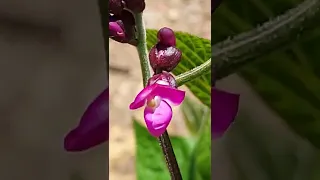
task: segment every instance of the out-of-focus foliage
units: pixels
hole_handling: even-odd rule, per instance
[[[302,34],[297,34],[297,39],[288,44],[282,48],[278,48],[256,60],[239,71],[239,73],[265,101],[292,129],[296,133],[302,137],[308,139],[315,147],[320,148],[320,65],[320,51],[318,50],[320,37],[320,23],[318,27]],[[284,13],[289,9],[298,5],[302,0],[245,0],[239,1],[226,0],[222,4],[216,11],[212,19],[212,42],[215,43],[228,37],[255,28],[260,24],[267,21],[271,18],[276,18],[276,16]]]

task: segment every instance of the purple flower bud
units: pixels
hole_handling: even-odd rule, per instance
[[[153,76],[148,80],[148,84],[147,85],[149,86],[153,84],[158,84],[167,85],[174,88],[177,88],[177,86],[175,78],[169,73],[165,71],[161,72],[163,73],[157,74],[156,74]]]
[[[116,15],[120,15],[124,7],[123,6],[123,1],[121,0],[109,0],[109,12],[114,14]]]
[[[158,37],[158,41],[162,44],[166,46],[176,46],[176,40],[174,32],[172,29],[165,27],[161,28],[158,32],[157,37]]]
[[[135,41],[135,20],[132,13],[128,11],[124,10],[123,10],[120,15],[112,15],[114,16],[109,15],[109,37],[114,40],[121,43],[128,43],[134,41]]]
[[[143,0],[124,0],[125,6],[128,9],[135,13],[139,13],[143,12],[143,11],[145,8],[145,1]]]
[[[123,24],[120,20],[113,22],[109,22],[109,37],[113,38],[115,37],[121,39],[125,39],[125,34]]]
[[[182,52],[178,49],[176,47],[172,46],[169,47],[161,44],[162,43],[158,43],[154,46],[153,46],[149,53],[149,59],[151,66],[156,74],[160,72],[165,71],[169,72],[173,70],[178,64],[180,61],[182,56]]]

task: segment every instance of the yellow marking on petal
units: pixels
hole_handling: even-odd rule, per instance
[[[156,102],[153,98],[152,100],[147,101],[147,106],[152,108],[156,107]]]

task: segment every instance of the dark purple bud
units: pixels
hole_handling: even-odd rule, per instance
[[[81,118],[79,123],[76,128],[70,131],[66,136],[64,142],[64,148],[68,151],[73,152],[80,151],[84,151],[100,144],[108,140],[109,138],[109,92],[108,88],[102,92],[88,107]]]
[[[176,38],[173,30],[169,28],[165,27],[161,28],[158,32],[157,37],[158,37],[158,41],[162,44],[166,46],[176,46]]]
[[[153,46],[149,53],[149,59],[151,66],[156,74],[160,72],[165,71],[169,72],[173,70],[178,64],[180,61],[182,56],[182,52],[178,49],[176,47],[172,46],[169,47],[161,44],[162,43],[158,43],[154,46]]]
[[[116,15],[120,15],[124,7],[123,6],[123,1],[121,0],[109,0],[109,12],[114,14]]]
[[[132,13],[126,10],[123,10],[120,15],[112,15],[114,16],[109,15],[109,37],[114,40],[121,43],[129,43],[136,40],[135,35],[135,21],[134,17]]]
[[[168,85],[172,87],[177,88],[177,86],[175,78],[169,73],[165,71],[161,72],[163,73],[157,74],[156,74],[153,76],[148,80],[148,84],[147,84],[148,86],[154,84],[159,84]]]
[[[145,1],[143,0],[124,0],[125,4],[125,7],[135,13],[140,13],[144,11],[145,7]]]

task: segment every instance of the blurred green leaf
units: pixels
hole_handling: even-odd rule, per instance
[[[192,178],[190,179],[195,180],[206,180],[211,179],[211,120],[209,115],[209,118],[205,119],[204,123],[205,123],[203,127],[202,128],[201,133],[193,151],[193,155],[195,159],[194,163],[196,164],[192,165],[196,168],[195,172],[199,174],[194,177],[194,179]]]
[[[320,51],[318,50],[320,37],[320,24],[317,29],[313,29],[312,32],[299,35],[299,40],[280,49],[265,55],[253,63],[243,68],[239,73],[265,101],[271,108],[279,114],[294,131],[304,138],[308,139],[315,147],[320,148],[320,78]],[[222,5],[217,10],[212,19],[213,24],[212,29],[213,36],[212,38],[214,43],[236,34],[249,30],[266,21],[271,17],[275,17],[285,12],[285,11],[298,5],[303,0],[285,0],[281,1],[257,0],[250,0],[246,3],[243,1],[224,1]]]
[[[134,121],[134,127],[136,139],[136,166],[137,180],[161,180],[170,179],[170,175],[166,166],[163,154],[157,139],[150,135],[146,128],[144,127],[135,120]],[[184,179],[188,179],[189,173],[188,175],[189,170],[191,155],[192,147],[189,139],[181,137],[170,136],[170,138],[183,178]]]
[[[178,65],[173,71],[174,75],[178,75],[185,72],[190,70],[200,65],[206,61],[211,58],[211,41],[206,39],[202,38],[183,32],[175,32],[176,37],[177,41],[177,46],[182,52],[182,57],[181,61]],[[209,73],[189,82],[185,84],[199,100],[203,103],[209,107],[211,106],[211,74]],[[147,44],[149,50],[157,43],[157,30],[147,29]]]
[[[320,178],[320,170],[319,172],[320,166],[320,153],[318,153],[314,159],[316,160],[314,161],[313,165],[311,177],[311,180],[319,180]]]
[[[211,116],[211,112],[209,108],[208,107],[194,101],[187,97],[186,97],[181,107],[182,113],[187,127],[192,135],[197,135],[201,128],[205,121],[206,122]]]

